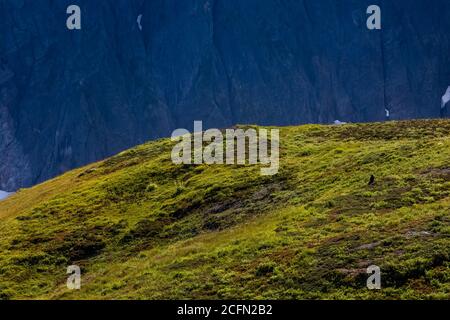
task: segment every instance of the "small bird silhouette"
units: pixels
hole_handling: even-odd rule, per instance
[[[375,176],[373,175],[371,175],[369,182],[368,186],[369,185],[374,185],[375,183]]]

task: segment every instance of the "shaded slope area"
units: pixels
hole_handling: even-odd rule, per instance
[[[142,145],[111,158],[68,173],[30,189],[24,189],[0,204],[0,298],[96,298],[354,298],[450,298],[450,121],[433,120],[332,126],[313,125],[281,128],[280,173],[272,177],[261,176],[258,166],[233,166],[219,165],[175,166],[170,159],[172,141],[164,139]],[[66,290],[66,267],[71,264],[80,264],[83,274],[81,291]],[[382,290],[374,292],[366,289],[366,268],[374,263],[382,269]],[[368,186],[368,180],[372,173],[377,178],[374,186]]]

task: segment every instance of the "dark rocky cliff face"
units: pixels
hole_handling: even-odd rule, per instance
[[[64,171],[102,158],[147,140],[169,135],[174,128],[191,128],[194,120],[203,120],[206,127],[224,127],[239,123],[283,125],[307,123],[328,123],[338,119],[342,121],[379,121],[385,118],[384,106],[389,106],[392,119],[439,117],[441,97],[450,82],[450,1],[446,0],[204,0],[0,0],[0,189],[11,190],[40,182]],[[71,4],[80,5],[82,12],[82,30],[70,31],[66,28],[66,8]],[[366,29],[366,9],[371,4],[379,4],[382,10],[382,31]],[[141,29],[136,20],[141,15]]]

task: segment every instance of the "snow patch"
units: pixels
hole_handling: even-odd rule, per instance
[[[13,193],[2,191],[0,189],[0,201],[5,199],[12,195]]]
[[[449,86],[446,91],[444,95],[442,97],[442,101],[441,108],[444,108],[446,104],[450,101],[450,86]]]
[[[139,30],[140,30],[142,31],[143,27],[142,29],[142,25],[141,23],[143,15],[141,14],[139,14],[137,18],[137,22]]]

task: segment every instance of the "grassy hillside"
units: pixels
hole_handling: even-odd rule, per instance
[[[261,176],[259,166],[193,165],[174,166],[169,158],[173,142],[165,139],[139,146],[109,159],[71,172],[33,188],[23,190],[0,204],[0,298],[79,299],[232,298],[307,299],[328,298],[450,298],[450,121],[433,120],[327,126],[314,125],[280,128],[280,173],[275,176]],[[71,291],[66,288],[66,267],[71,264],[80,264],[83,273],[81,290]],[[383,290],[371,291],[366,288],[366,268],[373,264],[381,266]],[[367,185],[371,174],[377,178],[374,186]]]

